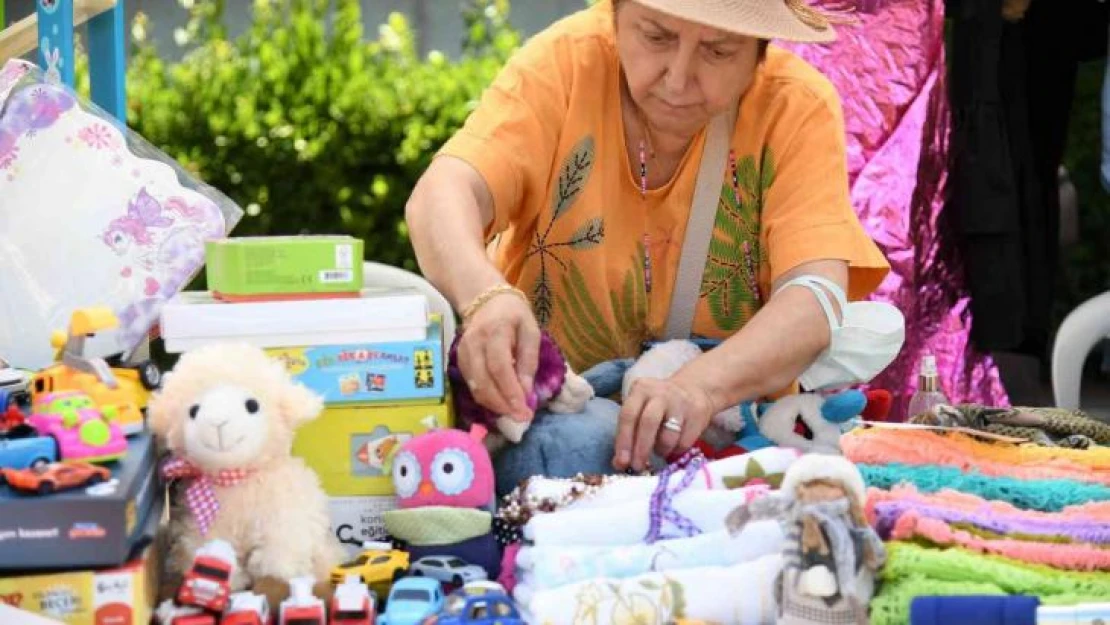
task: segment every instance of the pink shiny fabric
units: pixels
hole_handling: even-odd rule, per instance
[[[925,352],[936,354],[943,387],[950,401],[1005,406],[1010,404],[992,359],[974,348],[970,341],[971,312],[956,243],[944,211],[950,119],[945,82],[943,35],[944,0],[858,0],[854,12],[859,24],[838,27],[839,40],[827,46],[795,45],[788,46],[828,76],[842,97],[847,130],[848,164],[853,204],[865,228],[886,254],[893,270],[872,298],[897,305],[906,317],[906,342],[899,357],[871,386],[888,389],[894,396],[891,419],[902,420],[916,384],[917,363]]]

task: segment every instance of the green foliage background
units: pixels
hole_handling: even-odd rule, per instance
[[[403,218],[407,195],[434,152],[464,120],[485,87],[522,39],[508,22],[510,0],[461,0],[465,24],[462,57],[453,60],[436,53],[421,57],[409,22],[396,13],[369,38],[365,34],[358,0],[253,0],[253,22],[244,34],[230,39],[222,23],[225,0],[183,0],[191,18],[180,35],[187,54],[178,62],[163,61],[146,35],[149,26],[141,14],[132,25],[134,45],[128,68],[129,125],[248,210],[235,234],[348,233],[365,239],[368,258],[416,269]],[[1110,197],[1098,183],[1100,118],[1099,99],[1104,64],[1101,60],[1081,66],[1066,162],[1080,197],[1080,243],[1061,252],[1061,274],[1055,308],[1059,317],[1089,296],[1110,289]],[[87,73],[80,70],[81,88],[87,93]]]
[[[347,233],[365,239],[368,258],[416,269],[402,215],[408,194],[435,151],[462,122],[506,58],[519,45],[519,35],[507,23],[509,0],[470,0],[464,9],[465,30],[462,57],[451,60],[436,52],[423,58],[417,53],[414,33],[404,16],[394,13],[373,38],[365,37],[358,0],[254,0],[252,25],[242,35],[230,40],[222,24],[223,0],[186,3],[191,18],[181,37],[189,52],[180,62],[166,63],[146,38],[142,16],[132,26],[136,46],[128,66],[129,124],[141,135],[244,207],[247,213],[235,234]]]

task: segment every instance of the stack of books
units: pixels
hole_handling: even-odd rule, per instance
[[[207,251],[208,292],[181,292],[161,311],[161,335],[167,351],[175,354],[218,342],[245,342],[259,347],[284,364],[294,378],[317,393],[326,401],[323,415],[299,428],[292,450],[317,472],[332,501],[332,519],[338,538],[355,551],[363,542],[385,538],[380,514],[395,506],[389,468],[392,450],[409,438],[433,428],[450,427],[454,419],[446,395],[443,320],[429,312],[427,297],[417,289],[365,287],[362,280],[362,241],[340,236],[235,238],[211,242]]]

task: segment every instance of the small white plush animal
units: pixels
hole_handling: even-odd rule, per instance
[[[152,397],[148,410],[151,427],[172,454],[161,470],[167,478],[179,481],[182,488],[170,509],[168,575],[177,580],[191,564],[197,547],[212,539],[223,539],[233,546],[240,561],[231,583],[233,593],[248,588],[279,600],[285,596],[289,580],[308,575],[323,584],[343,553],[330,530],[327,501],[316,474],[290,452],[295,429],[302,424],[317,417],[323,406],[321,398],[291,379],[282,365],[257,348],[238,344],[217,344],[186,353],[165,377],[162,389]]]

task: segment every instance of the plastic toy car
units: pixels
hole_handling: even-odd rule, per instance
[[[226,608],[231,595],[230,580],[237,566],[237,556],[231,544],[223,540],[215,539],[204,544],[197,550],[192,564],[185,574],[176,596],[177,602],[183,605],[190,605],[216,612],[221,612]]]
[[[166,599],[159,605],[155,613],[155,620],[160,625],[217,625],[217,616],[196,607],[176,605],[172,600]]]
[[[277,625],[326,625],[325,605],[321,600],[313,595],[312,591],[314,579],[310,577],[300,577],[289,580],[290,596],[280,604]]]
[[[487,571],[478,566],[469,564],[459,558],[450,556],[427,556],[421,558],[411,565],[410,570],[411,574],[417,576],[427,576],[455,586],[462,586],[464,583],[488,579]]]
[[[444,598],[440,584],[436,579],[416,577],[406,577],[394,582],[385,605],[385,609],[378,618],[377,625],[421,625],[426,619],[439,613],[444,606]]]
[[[12,488],[20,491],[43,494],[93,485],[111,479],[111,471],[104,467],[81,462],[66,462],[64,463],[52,463],[27,469],[0,469],[6,482]]]
[[[409,554],[404,551],[393,549],[391,544],[382,542],[368,542],[363,544],[365,550],[352,560],[334,567],[331,572],[330,580],[332,584],[338,586],[351,574],[358,575],[362,582],[369,586],[387,583],[402,578],[409,566]]]
[[[329,615],[329,625],[374,625],[376,613],[376,598],[361,581],[357,574],[349,574],[342,584],[336,587],[331,600]]]
[[[270,625],[272,621],[268,602],[265,596],[247,591],[232,593],[229,600],[228,606],[221,618],[220,625]]]
[[[20,424],[5,430],[0,430],[0,468],[17,469],[39,468],[57,460],[57,444],[51,436],[42,436],[33,428],[25,424]]]
[[[499,585],[495,587],[475,584],[468,584],[452,593],[446,600],[444,610],[435,618],[425,622],[426,624],[445,625],[525,625],[514,603]]]
[[[147,405],[150,391],[158,387],[161,381],[161,373],[153,363],[145,362],[130,367],[112,366],[103,358],[84,356],[85,339],[100,331],[118,326],[118,319],[108,307],[78,309],[72,314],[68,332],[55,332],[50,342],[57,350],[56,358],[58,362],[38,372],[32,377],[31,392],[33,400],[44,394],[70,390],[81,390],[88,394],[99,408],[114,410],[121,426],[126,434],[139,433],[143,428],[143,410]]]
[[[123,457],[127,450],[127,440],[119,425],[110,421],[101,410],[97,408],[89,396],[79,391],[69,391],[39,396],[33,406],[33,412],[26,422],[39,432],[56,440],[60,457],[65,460],[80,460],[90,462],[109,462]]]
[[[31,382],[31,375],[19,369],[14,368],[7,361],[0,357],[0,390],[8,391],[13,396],[23,393],[27,393]]]

